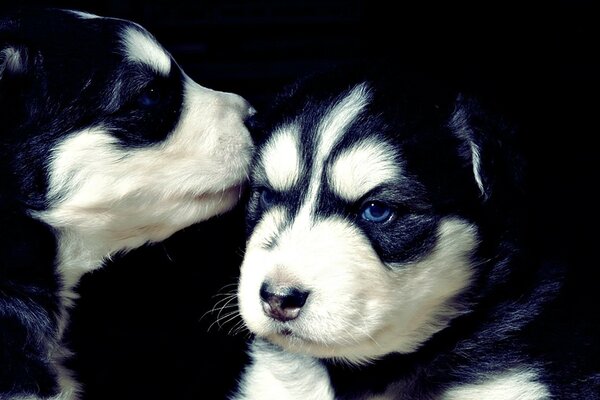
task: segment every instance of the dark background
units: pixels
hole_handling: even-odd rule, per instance
[[[598,80],[599,23],[590,1],[566,0],[535,6],[505,2],[394,2],[343,0],[298,1],[266,0],[218,0],[193,2],[112,0],[108,1],[25,1],[20,4],[66,7],[104,15],[132,19],[150,30],[190,75],[203,86],[242,94],[259,110],[266,108],[273,93],[296,78],[335,65],[382,59],[402,72],[409,69],[424,70],[456,80],[494,102],[521,126],[525,136],[531,171],[532,211],[538,246],[549,262],[564,262],[589,276],[599,263],[593,258],[597,197],[592,191],[597,184],[595,137],[599,135]],[[218,314],[209,312],[224,293],[234,293],[235,283],[244,243],[243,210],[239,208],[227,216],[186,229],[165,242],[115,257],[104,269],[85,277],[80,286],[81,298],[73,316],[70,340],[78,356],[73,364],[86,388],[86,399],[223,399],[234,384],[244,360],[244,334],[230,335],[239,319],[211,327]],[[594,282],[586,281],[582,290],[595,290]]]

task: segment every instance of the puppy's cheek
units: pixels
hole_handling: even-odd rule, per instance
[[[240,283],[238,289],[238,296],[240,311],[242,317],[249,330],[260,336],[266,336],[271,333],[268,319],[264,313],[260,301],[260,290],[266,271],[265,265],[268,265],[265,258],[256,252],[247,257],[242,265],[241,270]]]
[[[300,222],[288,231],[274,235],[279,224],[271,218],[265,218],[256,228],[248,244],[240,281],[240,305],[243,316],[251,330],[263,335],[273,334],[277,329],[277,322],[266,317],[262,311],[259,295],[261,284],[267,281],[279,285],[296,286],[310,293],[299,317],[290,323],[290,328],[308,339],[323,343],[351,340],[350,335],[362,335],[366,324],[371,324],[374,315],[379,313],[383,307],[379,304],[385,297],[386,271],[366,239],[360,232],[345,222],[334,220],[321,222],[308,229]],[[368,315],[369,321],[363,320]]]
[[[247,243],[245,257],[241,267],[238,290],[238,298],[241,315],[249,329],[255,333],[263,336],[269,334],[269,322],[263,311],[260,302],[260,288],[274,261],[272,252],[268,248],[267,243],[280,229],[285,222],[287,217],[286,211],[282,208],[276,207],[264,213],[254,230]]]

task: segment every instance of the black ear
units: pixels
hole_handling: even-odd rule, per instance
[[[457,97],[454,110],[451,116],[449,126],[460,142],[459,152],[461,157],[469,164],[472,169],[473,178],[479,189],[484,201],[505,199],[509,199],[513,196],[520,194],[524,188],[523,182],[525,170],[523,152],[523,145],[521,147],[516,124],[489,107],[485,107],[481,102],[472,97],[461,95]]]

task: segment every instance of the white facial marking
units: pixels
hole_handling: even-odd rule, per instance
[[[370,99],[367,84],[359,84],[352,89],[347,95],[333,106],[321,122],[318,128],[318,143],[316,159],[322,163],[324,159],[328,156],[333,147],[345,132],[348,127],[362,111]],[[315,168],[318,172],[320,169]]]
[[[359,143],[348,149],[338,156],[329,170],[328,176],[330,184],[336,194],[346,201],[354,202],[376,187],[397,178],[400,174],[400,170],[395,152],[391,146],[372,140]]]
[[[323,171],[325,161],[330,154],[334,146],[343,135],[348,127],[363,110],[367,105],[370,99],[367,84],[361,84],[356,86],[341,100],[333,106],[321,122],[317,130],[317,142],[311,174],[311,176],[304,213],[310,213],[317,197],[321,183],[321,172]]]
[[[164,76],[168,76],[171,68],[171,58],[161,45],[148,33],[141,28],[135,28],[130,26],[124,29],[121,35],[121,40],[127,60],[131,62],[144,64],[148,66],[158,73]]]
[[[246,179],[253,146],[248,132],[243,123],[249,109],[247,102],[237,95],[211,91],[186,78],[184,85],[184,101],[179,122],[164,141],[147,147],[130,148],[119,146],[117,139],[101,126],[73,133],[57,144],[50,157],[48,199],[52,206],[36,215],[61,232],[60,269],[68,286],[75,284],[84,272],[99,267],[103,258],[117,251],[135,248],[147,242],[163,240],[178,230],[231,209],[239,201],[241,183]]]
[[[297,139],[299,127],[293,125],[278,129],[265,146],[261,155],[262,165],[270,185],[276,190],[283,191],[291,189],[298,183],[302,170],[301,162],[298,152],[298,145]]]
[[[311,168],[309,185],[305,200],[295,220],[295,225],[303,225],[307,227],[311,225],[312,216],[322,182],[322,172],[325,166],[325,162],[329,156],[334,146],[341,138],[351,124],[364,109],[368,104],[370,97],[367,84],[363,83],[356,86],[352,89],[343,98],[333,105],[320,123],[317,129],[316,142],[316,154],[314,154],[313,163]]]
[[[462,385],[451,389],[442,395],[441,400],[479,400],[483,399],[490,400],[542,400],[550,398],[550,394],[547,389],[542,383],[538,382],[536,373],[530,370],[518,370],[504,373],[485,379],[482,383],[478,383]]]
[[[358,363],[392,352],[412,352],[436,332],[445,327],[450,319],[462,311],[452,306],[450,300],[469,284],[472,274],[470,256],[476,245],[476,233],[472,226],[459,219],[448,219],[441,222],[438,231],[439,239],[434,249],[421,260],[403,265],[386,266],[382,264],[367,238],[348,221],[333,218],[317,221],[310,225],[294,223],[289,229],[279,233],[277,247],[265,250],[259,244],[274,233],[268,229],[277,225],[267,218],[259,223],[248,244],[245,260],[242,265],[239,290],[240,310],[245,322],[251,331],[293,352],[320,357],[334,357]],[[278,323],[266,316],[262,310],[259,293],[261,284],[267,279],[273,281],[283,276],[289,278],[311,292],[297,319],[285,323],[293,335],[281,335]]]

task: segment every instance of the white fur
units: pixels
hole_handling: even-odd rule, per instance
[[[469,146],[471,154],[471,159],[473,175],[475,180],[482,195],[485,197],[486,193],[481,174],[481,162],[480,149],[473,139],[474,134],[469,124],[467,114],[464,109],[459,107],[454,112],[449,122],[450,126],[454,129],[458,137],[465,142],[465,144]]]
[[[334,395],[329,383],[329,377],[324,367],[311,357],[288,353],[272,346],[266,346],[259,341],[252,344],[251,355],[253,362],[246,370],[240,386],[240,391],[233,399],[238,400],[334,400]]]
[[[145,30],[133,26],[129,26],[122,31],[121,38],[122,45],[127,59],[131,62],[144,64],[148,66],[158,73],[164,76],[168,76],[171,68],[171,58],[161,45]]]
[[[472,167],[475,180],[482,194],[485,195],[485,190],[482,179],[480,169],[481,169],[480,164],[481,164],[480,151],[478,146],[472,141],[470,141],[471,152],[472,156]]]
[[[303,222],[296,224],[279,233],[277,247],[267,250],[261,244],[265,238],[274,234],[268,228],[280,229],[273,218],[282,218],[281,212],[271,214],[260,223],[250,239],[242,268],[238,295],[241,314],[250,330],[292,352],[322,357],[333,357],[359,363],[392,352],[411,352],[438,331],[445,327],[449,319],[461,311],[452,307],[449,301],[470,283],[472,272],[469,258],[476,245],[476,232],[470,224],[458,219],[446,219],[440,224],[437,244],[428,256],[414,263],[388,266],[382,264],[367,238],[348,221],[332,218],[308,224]],[[266,316],[262,311],[259,294],[260,286],[265,279],[281,284],[293,284],[310,290],[311,294],[297,319],[284,323],[293,335],[281,335],[282,325]]]
[[[66,370],[62,365],[55,363],[57,371],[58,384],[61,391],[56,395],[48,398],[46,397],[42,398],[35,395],[27,396],[11,397],[10,400],[77,400],[80,398],[81,390],[80,386],[73,378],[70,371]]]
[[[68,288],[72,287],[83,273],[100,266],[102,259],[118,251],[134,248],[150,241],[160,241],[182,228],[228,210],[238,201],[240,183],[245,180],[252,149],[251,141],[242,121],[247,114],[247,103],[238,96],[211,91],[187,79],[185,86],[185,98],[180,122],[165,141],[150,147],[130,149],[119,147],[116,139],[102,127],[92,128],[72,134],[56,146],[51,157],[48,198],[54,205],[37,216],[58,229],[60,238],[60,268]]]
[[[451,389],[442,395],[441,400],[542,400],[549,399],[550,395],[546,387],[541,383],[536,380],[537,377],[535,372],[530,370],[518,370],[516,371],[510,371],[486,378],[480,383],[462,385]]]
[[[283,128],[279,128],[266,144],[262,150],[261,159],[268,162],[263,163],[263,167],[270,185],[274,189],[280,191],[288,190],[294,187],[298,182],[303,169],[301,164],[298,147],[297,139],[299,127],[295,125],[291,125]]]
[[[376,187],[394,179],[400,175],[400,169],[395,152],[391,146],[372,140],[357,144],[346,150],[336,158],[328,172],[329,182],[335,193],[343,199],[352,202],[357,200]]]
[[[13,47],[8,47],[0,51],[0,80],[2,77],[4,72],[8,71],[12,73],[19,72],[24,68],[24,63],[25,61],[21,52]]]
[[[75,15],[81,19],[98,19],[103,17],[100,17],[100,16],[86,12],[81,11],[77,10],[65,10],[68,12]]]

